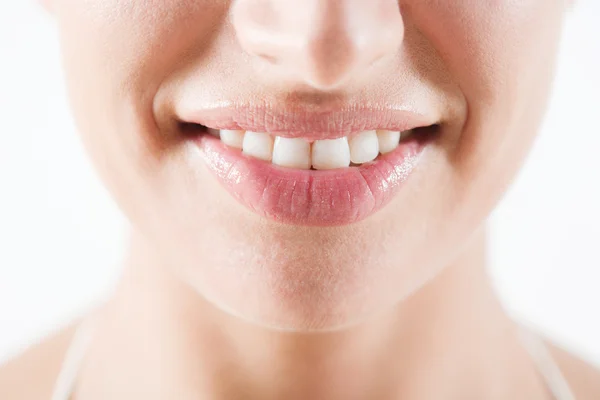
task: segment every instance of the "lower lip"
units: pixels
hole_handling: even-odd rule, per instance
[[[425,145],[416,140],[410,140],[399,145],[393,152],[380,156],[374,161],[360,166],[322,171],[285,168],[244,155],[240,150],[228,147],[211,135],[204,134],[199,136],[195,140],[207,165],[231,195],[251,210],[262,216],[282,223],[311,226],[335,226],[348,224],[359,221],[371,215],[386,205],[399,190],[417,165]]]

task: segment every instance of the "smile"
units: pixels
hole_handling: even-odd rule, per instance
[[[283,114],[266,113],[257,118],[255,109],[249,117],[247,111],[222,110],[192,116],[183,120],[182,128],[200,150],[200,154],[208,167],[229,193],[244,205],[261,216],[287,224],[315,226],[336,226],[360,221],[379,210],[391,200],[418,165],[424,150],[439,131],[440,125],[426,122],[405,112],[361,112],[345,115],[339,113],[311,114],[302,121],[290,112]]]
[[[278,136],[274,137],[266,133],[236,130],[215,130],[211,129],[207,132],[220,139],[225,145],[242,150],[243,154],[284,167],[302,169],[327,170],[354,166],[374,161],[380,153],[385,154],[395,150],[399,145],[401,140],[409,137],[412,131],[403,132],[384,130],[377,131],[373,130],[361,132],[349,138],[345,136],[340,138],[316,140],[311,142],[303,138],[290,138]]]

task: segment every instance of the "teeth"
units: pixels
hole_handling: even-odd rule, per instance
[[[378,130],[377,133],[377,137],[379,145],[379,151],[383,154],[388,153],[394,150],[398,147],[401,136],[401,133],[398,131]]]
[[[342,138],[327,140],[316,140],[312,146],[312,164],[314,169],[321,170],[348,167],[350,164],[350,151],[347,137],[342,137]]]
[[[291,168],[304,169],[311,169],[311,147],[309,142],[301,138],[290,138],[276,137],[275,139],[273,151],[272,163],[278,165]]]
[[[373,160],[379,155],[379,146],[376,131],[363,131],[351,139],[349,143],[350,153],[350,158],[353,163],[358,164],[365,163]]]
[[[222,130],[209,133],[220,138],[223,143],[229,146],[240,149],[247,155],[285,167],[299,169],[311,169],[324,170],[348,167],[351,163],[356,164],[362,164],[375,160],[379,153],[383,154],[391,152],[398,147],[401,138],[404,139],[411,131],[404,132],[383,130],[376,130],[364,131],[354,136],[350,140],[346,137],[326,140],[316,140],[312,144],[302,138],[273,137],[266,133],[236,130]]]
[[[235,148],[242,149],[243,145],[244,137],[244,131],[238,130],[220,130],[220,137],[222,142],[227,145]]]
[[[273,149],[273,140],[270,134],[258,132],[246,131],[243,140],[243,153],[261,159],[265,161],[271,161],[272,157]]]

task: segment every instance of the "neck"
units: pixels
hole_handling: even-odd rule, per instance
[[[120,399],[130,398],[259,399],[390,399],[403,398],[426,399],[497,399],[516,398],[543,399],[544,388],[517,339],[517,327],[505,314],[492,289],[484,267],[484,236],[482,232],[453,264],[418,291],[391,310],[359,325],[342,331],[304,334],[272,331],[246,323],[215,308],[189,287],[168,273],[164,266],[154,265],[147,249],[133,247],[127,267],[113,299],[101,312],[95,338],[79,381],[78,398],[87,399],[103,398]]]

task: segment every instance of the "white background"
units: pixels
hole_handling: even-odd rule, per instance
[[[30,0],[0,0],[0,361],[16,353],[28,344],[64,324],[106,293],[118,274],[123,245],[125,223],[92,171],[78,142],[67,105],[61,73],[56,34],[51,20]],[[492,218],[491,229],[491,272],[506,306],[518,318],[540,328],[552,339],[579,355],[600,365],[600,121],[600,3],[596,0],[579,0],[567,23],[553,99],[539,138],[526,166]]]

